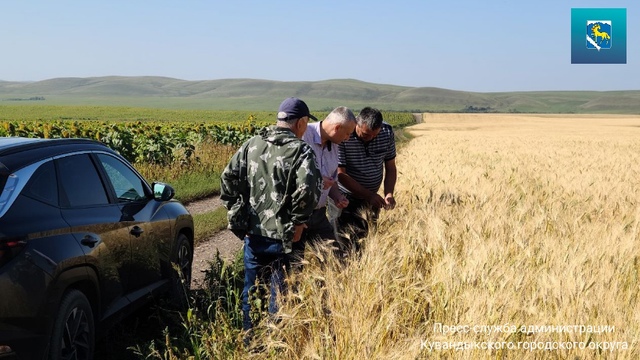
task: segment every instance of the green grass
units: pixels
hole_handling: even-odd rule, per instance
[[[216,171],[200,172],[194,169],[195,171],[183,174],[182,176],[167,181],[172,185],[176,191],[176,199],[186,203],[211,196],[219,195],[220,191],[220,173]]]
[[[163,182],[172,186],[176,192],[175,198],[181,202],[186,203],[212,196],[219,195],[220,191],[220,170],[204,169],[198,169],[197,164],[187,169],[182,169],[176,170],[174,174],[167,172],[163,173],[151,174],[149,169],[139,165],[137,168],[149,182]]]
[[[234,147],[207,142],[202,142],[196,148],[195,156],[200,160],[184,166],[178,163],[171,164],[168,166],[164,166],[148,164],[137,164],[136,167],[141,174],[150,182],[158,181],[168,183],[175,189],[176,193],[175,198],[185,203],[199,199],[220,194],[220,175],[222,171],[235,151]]]
[[[195,241],[196,245],[216,233],[226,228],[227,224],[227,211],[225,207],[220,207],[212,211],[206,213],[193,215],[195,232]]]

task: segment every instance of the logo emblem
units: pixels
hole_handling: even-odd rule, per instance
[[[586,28],[587,29],[586,40],[586,45],[587,49],[596,49],[599,51],[602,49],[611,49],[612,43],[612,20],[588,20]]]
[[[627,12],[625,8],[571,8],[571,64],[626,64],[627,56]]]

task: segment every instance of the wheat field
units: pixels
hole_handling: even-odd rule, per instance
[[[281,319],[259,341],[268,343],[268,351],[254,353],[253,358],[326,359],[640,359],[640,159],[640,117],[594,115],[424,114],[424,122],[407,129],[414,138],[399,151],[397,160],[399,175],[396,191],[397,209],[382,212],[377,230],[366,239],[363,254],[342,268],[319,248],[302,274],[295,277],[296,290],[289,293],[281,310]]]

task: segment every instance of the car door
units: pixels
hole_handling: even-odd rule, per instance
[[[64,271],[75,266],[85,258],[84,253],[75,237],[69,233],[69,225],[62,219],[58,205],[58,188],[53,161],[42,161],[16,172],[13,177],[27,182],[23,187],[16,182],[10,185],[14,188],[23,188],[7,210],[0,215],[0,323],[10,320],[20,324],[26,319],[35,318],[52,298],[50,288],[58,286],[56,282]],[[0,202],[8,200],[0,196]],[[12,259],[11,265],[3,266]]]
[[[130,166],[117,157],[103,153],[96,154],[98,162],[102,167],[121,211],[122,220],[129,226],[131,237],[131,276],[128,283],[127,291],[131,293],[132,300],[151,292],[162,284],[162,280],[166,277],[166,268],[172,239],[171,234],[171,223],[167,213],[161,208],[163,203],[153,199],[149,186]]]
[[[58,157],[55,161],[57,167],[61,213],[66,222],[70,225],[71,231],[83,248],[88,263],[93,264],[97,270],[101,285],[101,294],[103,307],[103,317],[107,317],[129,304],[129,299],[125,296],[130,280],[131,254],[129,228],[127,223],[121,221],[122,215],[119,205],[110,201],[109,195],[96,166],[89,153],[83,153]]]

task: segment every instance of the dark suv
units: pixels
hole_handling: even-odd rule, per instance
[[[179,300],[184,298],[190,280],[194,232],[192,217],[178,201],[172,199],[175,191],[168,184],[156,183],[150,185],[123,157],[99,142],[82,139],[54,139],[0,138],[0,359],[91,359],[97,334],[156,296],[163,295]]]

